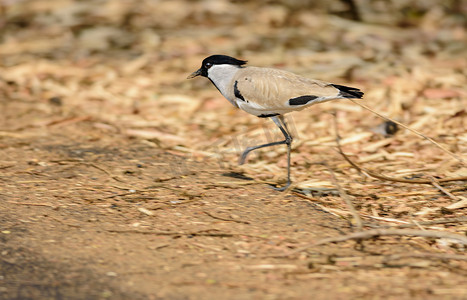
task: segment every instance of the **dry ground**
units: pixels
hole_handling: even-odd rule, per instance
[[[467,177],[466,84],[466,8],[462,1],[440,5],[432,1],[404,6],[400,3],[367,1],[353,14],[346,2],[318,1],[305,7],[295,1],[266,2],[178,1],[11,1],[1,3],[0,90],[0,299],[424,299],[467,299],[467,258],[464,244],[455,239],[396,236],[315,245],[309,243],[358,231],[355,217],[339,192],[311,193],[312,188],[336,188],[332,173],[350,198],[366,229],[402,228],[466,236],[466,180],[456,180],[443,183],[441,179]],[[271,123],[233,109],[204,78],[188,81],[183,78],[198,68],[202,59],[212,53],[225,53],[249,60],[252,65],[281,67],[303,75],[358,87],[366,92],[364,104],[433,138],[442,148],[404,129],[390,136],[380,132],[383,120],[352,102],[327,103],[296,114],[288,119],[296,138],[292,154],[294,188],[281,194],[267,185],[285,180],[285,148],[255,153],[243,167],[236,164],[241,148],[280,136]],[[428,179],[429,185],[379,180],[354,169],[336,149],[334,122],[338,123],[343,151],[363,168],[402,180]]]

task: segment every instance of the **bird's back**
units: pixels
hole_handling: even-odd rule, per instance
[[[288,100],[303,96],[314,96],[317,98],[338,98],[339,91],[329,83],[300,76],[290,72],[282,70],[269,68],[249,67],[245,67],[238,70],[233,79],[232,87],[237,82],[236,86],[238,90],[246,100],[268,108],[284,108]]]

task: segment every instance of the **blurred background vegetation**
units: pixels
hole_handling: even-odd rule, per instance
[[[304,1],[299,0],[267,1],[236,1],[216,0],[196,1],[174,0],[170,1],[156,0],[123,1],[109,0],[78,1],[66,0],[5,0],[0,2],[0,51],[2,64],[7,65],[32,56],[50,59],[71,58],[77,59],[91,55],[113,55],[117,52],[135,56],[145,53],[156,53],[161,60],[200,53],[225,52],[246,57],[251,52],[269,53],[274,52],[326,51],[340,49],[353,49],[362,59],[375,59],[372,48],[390,47],[387,51],[398,53],[414,43],[424,42],[423,55],[433,55],[447,47],[451,53],[465,52],[465,35],[467,8],[466,1],[458,0],[414,0],[410,1],[400,0],[384,1],[380,0]],[[388,45],[387,35],[396,35],[397,42]],[[227,43],[234,38],[235,44]],[[407,32],[418,31],[415,35]]]
[[[188,140],[185,145],[192,145],[194,137],[188,135],[195,125],[212,143],[221,133],[222,123],[218,119],[231,119],[232,130],[243,130],[246,124],[258,121],[232,108],[205,79],[185,80],[186,76],[198,67],[204,57],[217,53],[230,55],[249,60],[253,65],[283,68],[313,78],[354,85],[364,90],[373,108],[411,124],[428,112],[426,108],[447,105],[447,116],[457,113],[465,105],[467,68],[467,0],[389,0],[347,0],[319,1],[285,0],[281,1],[173,0],[100,0],[88,1],[66,0],[5,0],[0,2],[0,101],[7,112],[7,103],[14,99],[42,105],[34,113],[34,117],[47,117],[55,111],[46,104],[58,102],[63,105],[62,114],[86,114],[106,122],[125,127],[155,127]],[[14,128],[19,116],[4,113],[3,126]],[[195,147],[209,147],[198,140]],[[457,132],[448,126],[442,132]],[[424,121],[416,124],[420,128],[427,125]],[[32,119],[25,113],[25,123]],[[216,97],[215,105],[208,101]],[[304,130],[312,130],[303,124]]]

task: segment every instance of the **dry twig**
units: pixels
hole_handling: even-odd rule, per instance
[[[9,164],[5,165],[0,165],[0,169],[5,169],[10,168],[16,165],[14,164]]]
[[[122,180],[115,175],[111,174],[109,171],[102,167],[94,163],[82,162],[78,162],[78,164],[81,164],[96,168],[97,169],[102,171],[108,175],[108,176],[117,181],[122,182],[123,182]]]
[[[445,189],[441,186],[440,186],[438,182],[435,178],[431,176],[430,178],[432,182],[432,185],[452,199],[452,200],[459,201],[459,199],[451,193]]]
[[[207,211],[203,211],[205,214],[213,218],[218,220],[234,222],[239,223],[246,224],[250,224],[250,223],[246,221],[238,220],[230,218],[226,218],[214,215],[211,213]]]
[[[196,232],[179,232],[151,231],[129,230],[124,230],[108,229],[107,232],[116,233],[130,233],[137,234],[150,235],[171,236],[201,236],[222,237],[232,237],[238,235],[238,234],[227,233],[215,232],[202,231]]]
[[[384,263],[387,263],[388,261],[401,259],[406,258],[426,258],[430,259],[449,260],[462,260],[467,261],[467,256],[463,255],[448,254],[440,253],[409,253],[405,254],[396,254],[387,256],[384,260]]]
[[[355,221],[358,232],[359,231],[363,230],[363,223],[357,211],[353,205],[351,200],[350,198],[345,191],[341,186],[338,181],[333,171],[327,163],[323,162],[324,163],[320,163],[325,166],[328,170],[331,176],[331,179],[333,183],[336,187],[341,197],[345,202]]]
[[[373,229],[336,237],[325,238],[312,243],[311,243],[282,255],[277,255],[277,257],[286,257],[306,250],[310,248],[310,247],[332,243],[342,242],[350,240],[355,240],[359,241],[373,238],[381,236],[413,236],[417,237],[438,238],[442,238],[455,240],[462,244],[467,244],[467,237],[457,234],[446,232],[427,230],[394,229]]]
[[[337,135],[336,140],[338,151],[344,158],[349,164],[359,171],[367,174],[372,177],[382,180],[405,183],[420,184],[433,184],[433,181],[429,179],[407,179],[391,177],[375,173],[375,172],[365,169],[354,162],[344,153],[341,147],[339,140],[339,136]],[[467,176],[458,176],[460,177],[442,178],[436,180],[439,182],[462,181],[467,181]]]
[[[35,206],[43,206],[47,207],[56,208],[56,206],[52,205],[53,204],[43,203],[34,203],[20,202],[12,201],[8,201],[8,203],[20,205]]]
[[[418,222],[419,225],[426,226],[443,224],[458,223],[460,223],[467,222],[467,217],[460,217],[458,218],[454,218],[438,220],[428,221],[422,222]],[[407,228],[417,226],[414,224],[401,224],[403,225],[398,225],[397,228]],[[383,228],[388,228],[391,226],[383,226],[385,227],[380,227]]]
[[[243,236],[256,238],[263,239],[267,239],[267,237],[258,236],[249,234],[237,233],[230,233],[220,232],[216,229],[204,230],[192,232],[184,232],[162,231],[149,231],[131,230],[127,230],[107,229],[106,232],[117,233],[127,233],[138,234],[149,235],[172,236],[176,237],[181,236],[198,236],[221,237],[228,237]]]

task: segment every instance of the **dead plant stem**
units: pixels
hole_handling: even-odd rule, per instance
[[[372,229],[370,230],[362,231],[354,233],[336,237],[325,238],[309,244],[284,254],[276,256],[279,257],[286,257],[306,250],[312,247],[331,243],[335,243],[342,242],[350,240],[356,240],[358,241],[365,240],[381,236],[410,236],[432,238],[442,238],[455,240],[462,244],[467,244],[467,237],[457,234],[447,232],[443,232],[430,230],[422,230],[400,229]]]

